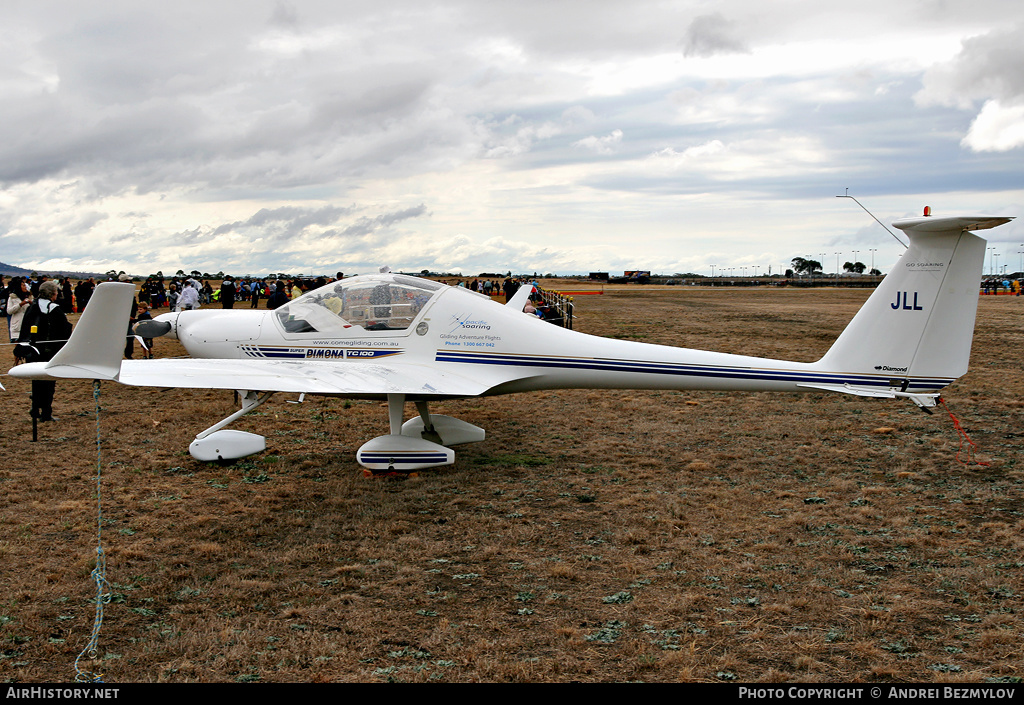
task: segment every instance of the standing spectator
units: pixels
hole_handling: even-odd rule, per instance
[[[74,312],[74,302],[72,284],[71,286],[70,278],[65,276],[62,280],[60,294],[57,302],[64,312]]]
[[[149,305],[144,302],[139,302],[139,312],[137,318],[139,322],[153,319],[149,311]],[[144,348],[143,353],[144,358],[149,359],[153,359],[153,338],[142,338]]]
[[[24,279],[16,276],[11,278],[8,289],[9,294],[6,302],[6,310],[8,315],[9,333],[9,339],[12,343],[18,341],[24,317],[33,300]],[[19,349],[15,347],[15,357],[20,360]]]
[[[7,318],[7,301],[9,294],[7,286],[4,283],[3,276],[0,274],[0,318]],[[7,321],[8,327],[8,333],[9,331],[9,320]]]
[[[274,291],[269,297],[267,303],[267,308],[271,310],[276,309],[289,302],[288,296],[285,290],[284,282],[279,279],[276,283]]]
[[[82,281],[79,285],[81,292],[76,292],[76,297],[79,307],[79,312],[83,312],[89,301],[95,287],[95,280],[90,278]]]
[[[236,293],[236,288],[234,283],[230,277],[227,277],[222,283],[220,290],[220,300],[223,309],[232,309],[234,305]]]
[[[262,280],[254,280],[251,285],[250,294],[251,308],[258,308],[263,284]]]
[[[176,310],[182,311],[198,309],[200,307],[199,300],[199,294],[193,286],[191,281],[186,281],[183,285],[182,291],[178,297],[177,302]]]
[[[71,326],[65,314],[55,302],[59,288],[57,282],[48,281],[40,284],[39,297],[30,307],[25,316],[19,337],[19,347],[23,349],[22,355],[32,362],[49,361],[63,347],[71,332]],[[55,389],[55,380],[32,380],[32,403],[31,416],[41,422],[55,421],[52,415],[52,405]]]
[[[133,296],[132,306],[130,312],[125,344],[124,355],[127,359],[133,359],[134,347],[135,339],[133,333],[133,328],[137,319],[139,304],[137,298]],[[126,275],[122,275],[119,281],[131,281]]]
[[[177,311],[177,302],[180,297],[177,285],[173,281],[169,286],[167,297],[168,306],[171,311]]]
[[[505,279],[503,287],[506,302],[512,298],[519,287],[518,283],[510,276]]]

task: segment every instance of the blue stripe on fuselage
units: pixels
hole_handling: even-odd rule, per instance
[[[892,379],[898,379],[898,375],[876,375],[831,373],[788,370],[762,369],[643,361],[587,358],[555,357],[508,353],[496,353],[438,350],[434,361],[460,363],[606,371],[743,380],[775,381],[799,383],[847,384],[890,389]],[[907,389],[922,390],[940,389],[951,383],[953,379],[912,379]]]

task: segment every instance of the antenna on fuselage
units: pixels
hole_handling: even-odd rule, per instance
[[[846,194],[842,195],[837,195],[838,198],[848,198],[852,200],[866,212],[899,242],[906,248],[909,246],[901,240],[883,223],[854,197],[848,194],[848,187],[846,190]]]

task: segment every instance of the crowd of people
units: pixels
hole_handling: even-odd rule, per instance
[[[201,281],[191,277],[174,277],[168,280],[155,275],[146,279],[140,286],[139,301],[153,308],[167,308],[171,310],[189,310],[211,305],[217,305],[228,309],[247,304],[252,308],[258,308],[265,299],[267,308],[274,309],[314,287],[328,283],[329,279],[321,277],[314,280],[258,278],[243,278],[237,279],[227,276],[215,286],[208,280]]]
[[[982,281],[981,289],[983,295],[993,295],[1003,293],[1020,296],[1023,284],[1020,278],[1011,279],[997,278],[988,278]]]

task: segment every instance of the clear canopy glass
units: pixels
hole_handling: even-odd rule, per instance
[[[332,283],[309,292],[277,309],[274,313],[287,334],[314,333],[324,335],[349,335],[363,331],[407,330],[427,302],[445,285],[429,280],[400,274],[380,274],[354,277]]]

